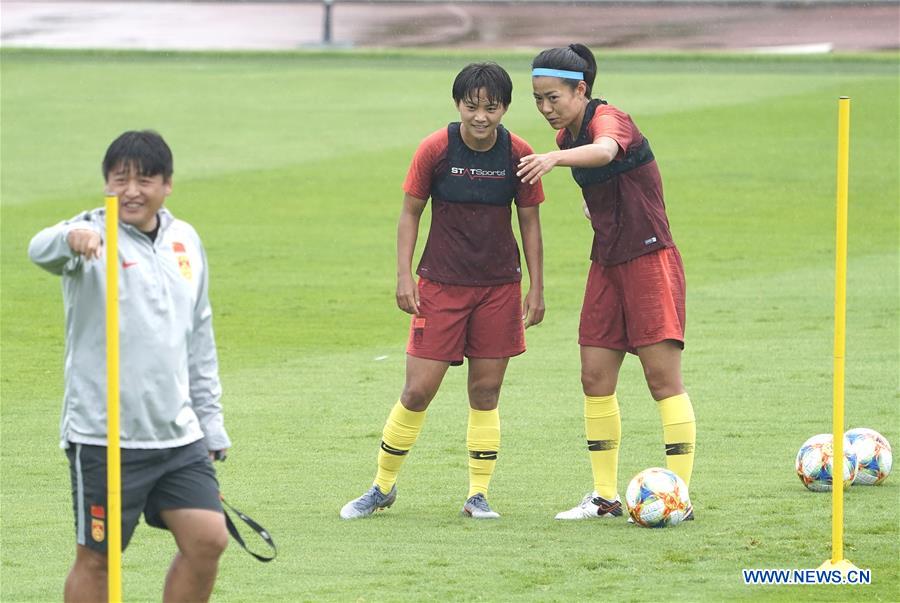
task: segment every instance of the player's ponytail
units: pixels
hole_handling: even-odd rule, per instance
[[[584,74],[584,80],[587,86],[587,96],[590,97],[592,89],[596,76],[597,67],[595,58],[591,50],[583,44],[569,44],[569,49],[580,57],[584,62],[586,66],[583,70]]]
[[[584,81],[586,85],[586,96],[590,98],[596,75],[596,61],[590,49],[581,44],[571,44],[567,47],[555,48],[545,50],[538,54],[532,62],[532,69],[545,69],[574,72],[580,72],[584,77],[577,81]],[[562,78],[565,83],[574,89],[578,82],[572,78]]]

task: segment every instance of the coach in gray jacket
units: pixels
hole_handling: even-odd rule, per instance
[[[120,326],[122,487],[122,547],[126,546],[143,512],[147,524],[172,531],[179,549],[168,572],[163,597],[165,601],[208,600],[217,574],[218,560],[229,541],[211,458],[222,458],[231,444],[223,424],[216,351],[208,293],[208,273],[204,249],[195,230],[162,207],[172,188],[173,158],[168,146],[159,134],[149,131],[123,133],[109,147],[102,165],[107,191],[118,196],[120,234],[118,247]],[[76,529],[76,558],[65,584],[65,601],[99,601],[107,599],[106,520],[106,357],[104,209],[94,209],[39,232],[30,242],[29,255],[35,264],[62,278],[66,320],[65,391],[61,424],[61,444],[69,458]]]

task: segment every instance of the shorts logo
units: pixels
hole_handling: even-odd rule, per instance
[[[90,509],[91,519],[91,537],[96,542],[103,542],[105,539],[105,508],[101,505],[91,505]]]
[[[91,536],[95,542],[103,542],[105,538],[105,521],[101,519],[93,518],[92,517]]]
[[[415,317],[413,320],[413,337],[415,345],[421,345],[424,337],[424,331],[426,323],[426,319],[423,317]]]
[[[645,246],[651,245],[657,242],[657,237],[654,236],[647,239],[643,241],[643,242]]]

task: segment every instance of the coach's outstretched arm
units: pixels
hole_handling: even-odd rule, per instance
[[[34,236],[30,242],[28,252],[30,260],[40,267],[54,274],[58,275],[78,269],[85,259],[98,258],[102,244],[102,224],[94,221],[91,212],[84,212],[73,218],[42,230]]]

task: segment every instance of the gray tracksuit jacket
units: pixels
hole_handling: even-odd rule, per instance
[[[120,412],[121,447],[155,449],[182,446],[204,438],[208,450],[228,449],[231,444],[224,428],[216,351],[208,293],[208,273],[204,249],[195,230],[163,208],[159,213],[160,227],[155,242],[132,226],[119,223]],[[29,256],[35,264],[62,278],[66,337],[65,360],[65,390],[60,428],[61,446],[67,448],[70,442],[106,446],[106,247],[102,247],[101,258],[87,260],[71,251],[66,239],[73,229],[91,229],[105,236],[105,210],[99,207],[41,231],[30,241]]]

